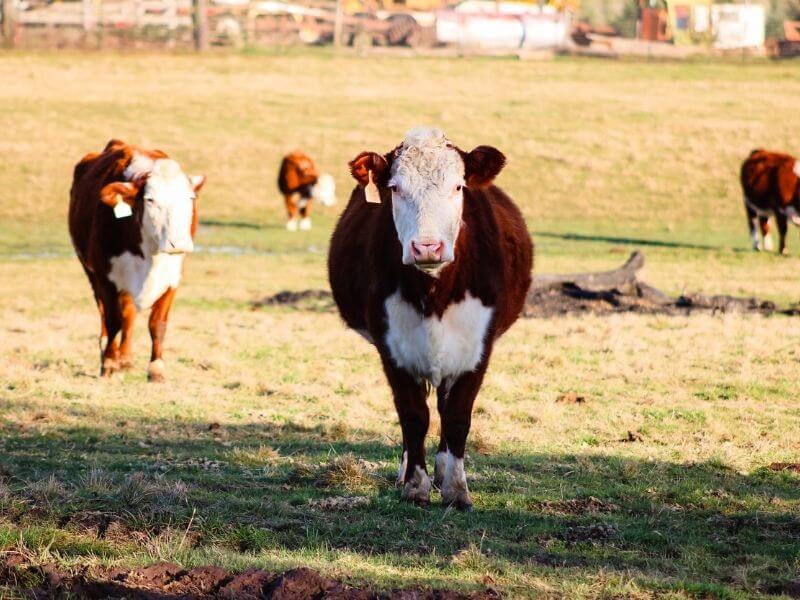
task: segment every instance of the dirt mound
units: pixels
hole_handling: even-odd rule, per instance
[[[283,290],[271,296],[267,296],[261,300],[255,301],[251,304],[253,309],[272,306],[282,306],[310,312],[332,312],[336,309],[331,292],[326,290],[310,289],[299,291]]]
[[[136,569],[85,568],[72,572],[60,570],[53,565],[32,565],[20,554],[11,554],[0,563],[0,586],[11,588],[28,598],[41,599],[59,597],[74,597],[90,599],[121,598],[136,600],[200,599],[279,600],[457,600],[465,599],[486,600],[500,596],[492,589],[469,596],[454,592],[435,590],[397,590],[382,592],[356,588],[325,577],[308,568],[297,568],[281,574],[270,573],[259,569],[251,569],[237,574],[215,566],[205,566],[185,569],[173,563],[163,562]]]
[[[539,275],[535,276],[526,300],[522,315],[529,318],[547,318],[575,314],[588,314],[605,315],[623,313],[670,315],[689,315],[697,313],[740,313],[800,315],[800,305],[794,305],[780,310],[774,303],[756,298],[749,298],[719,295],[688,294],[673,298],[637,279],[637,273],[644,265],[644,255],[637,250],[620,268],[611,271],[590,273]],[[251,303],[254,309],[269,306],[282,306],[310,312],[335,312],[335,305],[331,293],[326,290],[309,289],[300,291],[283,291]]]

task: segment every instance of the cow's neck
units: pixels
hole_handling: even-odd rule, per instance
[[[450,303],[461,301],[464,297],[466,289],[462,266],[464,260],[461,256],[458,248],[456,248],[456,256],[454,261],[443,268],[437,276],[432,276],[412,266],[404,265],[400,268],[399,279],[399,288],[404,299],[413,306],[421,313],[427,316],[434,314],[441,316]]]

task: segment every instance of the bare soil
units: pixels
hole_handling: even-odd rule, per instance
[[[674,298],[637,279],[637,273],[644,265],[644,255],[637,251],[620,267],[611,271],[573,274],[549,274],[536,276],[529,290],[522,316],[530,318],[549,318],[568,315],[582,314],[607,315],[621,313],[629,313],[686,316],[694,314],[741,313],[800,315],[800,304],[779,309],[773,302],[753,297],[740,297],[725,295],[686,294]],[[254,309],[266,306],[283,306],[305,311],[322,312],[335,312],[335,307],[330,291],[310,289],[300,291],[285,290],[252,303]]]
[[[0,586],[12,587],[26,597],[37,599],[68,597],[96,599],[113,597],[140,600],[194,599],[281,600],[458,600],[466,599],[485,600],[501,597],[493,588],[469,596],[451,591],[411,589],[383,592],[353,587],[325,577],[308,568],[297,568],[281,574],[270,573],[260,569],[250,569],[237,574],[216,566],[204,566],[185,569],[173,563],[162,562],[139,568],[127,569],[91,567],[69,572],[50,564],[36,565],[29,563],[23,555],[17,554],[6,557],[0,564]]]

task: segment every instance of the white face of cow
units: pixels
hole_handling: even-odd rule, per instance
[[[463,188],[465,184],[465,164],[460,154],[440,130],[419,128],[408,133],[392,164],[387,187],[391,190],[393,219],[402,249],[402,262],[434,273],[455,258],[455,245],[461,225],[463,205]]]
[[[505,165],[505,156],[494,147],[482,145],[467,153],[455,147],[439,129],[418,128],[410,131],[401,145],[387,155],[367,151],[361,153],[349,163],[351,174],[359,184],[366,202],[379,203],[391,198],[392,216],[401,248],[403,264],[412,265],[435,276],[443,266],[455,260],[455,245],[461,228],[465,189],[476,191],[489,186]]]
[[[329,174],[323,174],[319,176],[316,184],[312,187],[311,192],[314,200],[321,203],[322,205],[330,207],[336,205],[335,184],[334,178]]]
[[[170,159],[158,159],[153,162],[145,183],[142,196],[144,202],[142,226],[144,242],[152,253],[163,252],[173,254],[192,252],[193,248],[191,230],[197,189],[203,184],[203,176],[187,177],[176,162]]]

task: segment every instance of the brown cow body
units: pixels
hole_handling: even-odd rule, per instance
[[[296,231],[298,227],[298,216],[300,217],[299,226],[300,230],[307,230],[311,228],[311,216],[312,201],[316,198],[326,205],[331,205],[335,203],[333,184],[333,180],[330,175],[320,174],[312,158],[307,154],[298,150],[286,155],[282,160],[278,177],[278,187],[284,197],[288,220],[286,226],[289,231]]]
[[[511,199],[490,182],[503,166],[504,157],[491,147],[479,147],[467,155],[447,142],[437,146],[438,130],[412,130],[403,145],[385,156],[364,152],[350,166],[361,185],[355,189],[332,237],[329,259],[329,275],[333,294],[345,323],[376,345],[393,395],[403,434],[403,457],[397,483],[404,485],[402,497],[420,503],[428,503],[430,486],[425,459],[425,438],[430,420],[426,400],[429,388],[435,386],[441,423],[441,437],[435,463],[434,483],[441,487],[444,502],[469,510],[472,505],[463,468],[463,460],[473,404],[488,366],[494,342],[515,322],[521,311],[531,278],[533,248],[524,220]],[[432,203],[462,204],[463,210],[454,217],[458,222],[452,249],[445,236],[441,241],[419,241],[436,230],[433,224],[414,231],[408,256],[400,239],[407,231],[398,205],[407,202],[425,203],[430,189],[428,180],[440,177],[442,163],[461,173],[452,191]],[[399,185],[412,186],[418,183],[420,192],[401,193],[393,182],[410,170],[415,171]],[[380,203],[367,203],[365,187],[376,185]],[[419,224],[435,213],[416,212]]]
[[[202,177],[187,177],[176,163],[160,150],[148,151],[112,139],[102,152],[87,154],[76,166],[70,195],[69,229],[74,248],[91,284],[101,319],[101,375],[107,375],[130,366],[132,359],[131,345],[133,325],[137,311],[151,309],[149,327],[152,340],[152,351],[148,374],[150,380],[163,380],[162,345],[169,313],[181,277],[184,254],[192,251],[197,219],[195,196],[206,179]],[[116,338],[121,331],[121,340],[118,345]]]
[[[753,248],[771,250],[772,246],[768,220],[771,215],[775,216],[779,234],[779,252],[783,254],[786,250],[785,241],[788,221],[800,226],[800,167],[793,156],[759,149],[751,152],[742,165],[740,176],[749,230]],[[759,237],[759,228],[763,238],[763,244]]]

